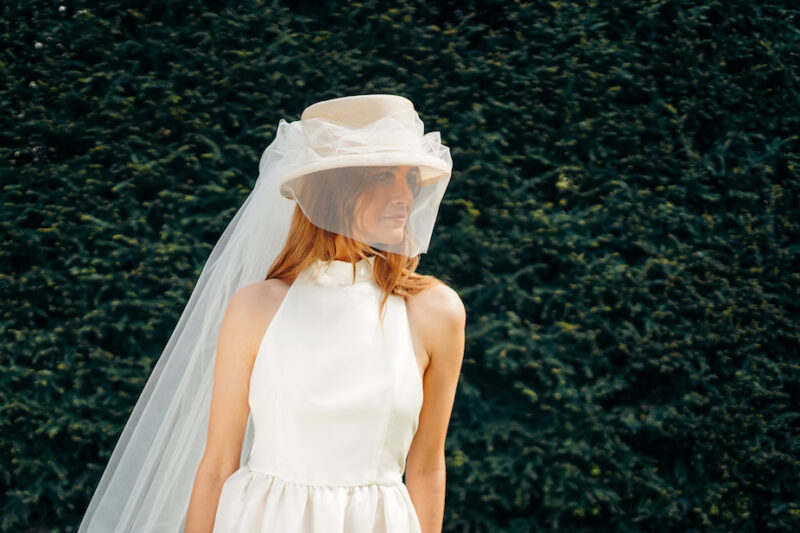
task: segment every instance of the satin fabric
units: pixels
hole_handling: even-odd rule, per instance
[[[421,533],[418,517],[402,478],[410,443],[416,431],[423,398],[422,381],[417,367],[404,299],[392,294],[386,303],[383,329],[377,314],[382,292],[372,278],[373,257],[358,261],[353,281],[353,263],[336,260],[330,263],[319,261],[298,276],[290,287],[262,339],[251,374],[249,400],[255,435],[248,460],[224,482],[217,509],[213,533]]]

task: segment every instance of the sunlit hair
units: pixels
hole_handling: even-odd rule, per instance
[[[361,195],[369,195],[374,184],[369,178],[375,174],[376,167],[351,167],[318,172],[298,179],[303,181],[302,187],[298,187],[301,203],[317,214],[324,208],[328,210],[327,217],[338,217],[351,224],[354,218],[345,214],[352,213]],[[337,234],[316,226],[306,217],[299,205],[296,205],[285,245],[271,266],[265,279],[277,278],[291,284],[299,274],[317,260],[332,261],[335,255]],[[375,282],[384,291],[379,307],[380,318],[383,325],[383,310],[389,295],[412,296],[427,288],[444,282],[432,276],[414,273],[419,262],[419,255],[412,258],[378,249],[342,235],[344,250],[350,261],[354,263],[364,258],[375,256],[374,265]],[[404,230],[404,242],[412,238],[407,226]],[[344,177],[339,173],[347,173],[347,179],[336,179]],[[352,227],[348,226],[348,230],[352,235]],[[416,192],[418,184],[411,189]],[[353,270],[355,278],[355,264]]]

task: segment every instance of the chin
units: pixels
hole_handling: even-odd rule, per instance
[[[378,242],[386,244],[398,244],[402,242],[404,236],[402,232],[396,233],[389,233],[381,235],[376,237],[372,242]]]

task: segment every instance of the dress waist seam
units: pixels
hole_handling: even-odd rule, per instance
[[[299,479],[293,479],[272,471],[265,470],[254,466],[249,463],[245,465],[250,471],[263,475],[273,477],[287,483],[317,487],[330,488],[352,488],[374,486],[380,486],[395,487],[403,484],[401,476],[393,476],[383,479],[365,482],[345,483],[333,483],[317,482]]]

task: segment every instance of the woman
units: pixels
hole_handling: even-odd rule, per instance
[[[205,340],[185,368],[156,433],[158,445],[136,444],[126,429],[118,445],[125,473],[102,480],[88,513],[111,530],[175,531],[177,512],[185,512],[185,532],[432,532],[441,530],[445,487],[444,442],[463,356],[465,312],[457,293],[434,278],[414,274],[420,252],[425,252],[452,166],[448,149],[439,143],[438,132],[422,135],[422,125],[410,101],[395,95],[358,95],[319,102],[305,109],[298,124],[281,121],[275,140],[262,156],[258,183],[207,262],[209,284],[202,273],[197,288],[214,295],[199,310],[189,302],[187,311]],[[124,475],[134,486],[123,504],[124,488],[113,482]],[[196,362],[209,359],[208,340],[217,338],[210,365]],[[200,419],[207,422],[206,439],[196,437]],[[187,472],[193,476],[187,510],[185,501]],[[190,444],[187,459],[177,452],[180,440]],[[269,266],[266,279],[253,277],[259,266]],[[209,309],[225,309],[217,326]],[[203,391],[210,391],[210,407],[203,410]],[[171,339],[163,358],[178,352]],[[108,478],[121,468],[111,459]],[[287,224],[287,201],[292,207],[291,221]],[[158,384],[152,396],[166,388]]]

